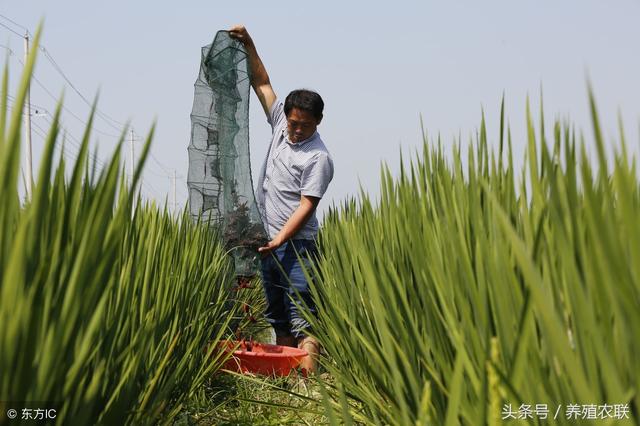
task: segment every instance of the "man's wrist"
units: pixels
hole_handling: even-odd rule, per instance
[[[251,37],[249,36],[247,36],[242,42],[246,49],[255,49],[255,46],[253,41]]]
[[[273,245],[276,247],[280,247],[284,242],[284,241],[281,236],[277,235],[272,241]]]

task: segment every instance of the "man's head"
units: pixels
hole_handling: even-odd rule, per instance
[[[284,105],[284,111],[287,118],[287,125],[289,140],[294,143],[300,142],[308,138],[313,135],[321,121],[323,116],[324,103],[320,95],[313,91],[302,89],[292,91],[286,98]]]

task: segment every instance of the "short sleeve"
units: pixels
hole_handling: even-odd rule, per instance
[[[276,99],[270,108],[269,113],[268,120],[267,118],[268,123],[272,126],[272,130],[278,128],[286,118],[284,112],[284,107],[283,103],[280,99]]]
[[[301,195],[313,197],[322,198],[327,189],[329,184],[333,178],[334,170],[333,162],[329,154],[325,152],[321,152],[312,159],[303,169],[301,181]]]

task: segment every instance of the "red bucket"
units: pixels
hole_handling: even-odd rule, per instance
[[[301,363],[302,359],[308,355],[307,351],[293,347],[274,345],[262,343],[248,343],[243,341],[241,342],[229,342],[223,345],[226,351],[230,351],[238,344],[237,348],[223,366],[224,369],[244,373],[251,373],[272,376],[286,376]]]

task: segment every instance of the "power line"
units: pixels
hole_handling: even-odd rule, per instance
[[[156,163],[156,164],[161,170],[162,174],[158,174],[153,171],[146,170],[152,174],[159,177],[167,177],[171,178],[174,172],[174,169],[171,169],[162,164],[157,158],[150,150],[149,155],[152,161]],[[134,131],[134,141],[140,141],[143,139]],[[176,177],[182,177],[182,175],[176,175]]]
[[[9,18],[1,14],[0,15],[0,19],[3,19],[20,28],[27,32],[27,34],[30,34],[29,29],[25,27]]]
[[[69,142],[73,147],[74,145],[77,149],[81,149],[81,143],[66,127],[63,122],[59,121],[58,124],[60,128],[64,131],[64,136],[69,138]],[[106,164],[98,159],[96,155],[90,152],[88,154],[91,159],[97,164],[104,168]],[[47,112],[44,117],[50,125],[53,125],[53,120],[51,119],[51,115]]]
[[[64,141],[69,143],[71,146],[76,148],[76,150],[69,150],[77,156],[80,152],[81,148],[80,141],[76,138],[66,129],[62,123],[59,123],[61,128],[64,132]],[[141,186],[149,193],[160,199],[162,198],[159,191],[150,183],[145,181],[141,181]],[[47,137],[46,135],[47,131],[37,124],[33,123],[36,133],[45,141]],[[88,155],[95,163],[103,168],[106,168],[106,164],[100,160],[93,154],[89,152]],[[48,122],[52,123],[51,119],[47,115]]]
[[[40,48],[44,55],[49,61],[57,71],[75,92],[89,107],[93,106],[91,102],[79,91],[67,76],[48,51],[42,44]],[[97,115],[98,115],[109,125],[116,130],[122,130],[120,129],[126,125],[121,123],[104,113],[96,107],[95,110]]]
[[[35,112],[38,113],[39,111],[43,111],[48,114],[49,113],[46,108],[31,102],[28,104],[37,111]],[[6,95],[8,99],[8,100],[14,103],[15,103],[15,97],[12,96],[8,94]]]
[[[81,147],[81,142],[71,133],[66,129],[62,123],[59,123],[61,128],[64,132],[64,140],[77,149],[76,151],[71,151],[78,155],[79,155]],[[150,193],[160,200],[162,198],[159,191],[150,183],[142,180],[141,185],[145,189],[147,193]],[[88,155],[94,162],[103,168],[103,169],[107,167],[105,163],[100,160],[93,154],[89,152]],[[39,136],[46,140],[46,130],[41,127],[37,124],[33,123]],[[48,122],[52,123],[50,117],[47,117]]]
[[[165,168],[153,154],[154,153],[149,152],[150,155],[153,161],[165,172],[170,175],[172,172]]]
[[[95,115],[99,117],[109,126],[117,131],[121,131],[126,125],[116,120],[100,110],[91,103],[80,91],[74,84],[44,45],[40,45],[39,49],[57,72],[86,105],[94,109]],[[151,159],[160,169],[164,174],[160,175],[153,173],[158,176],[171,178],[173,171],[168,168],[164,165],[149,151]],[[75,146],[79,149],[81,143],[68,130],[60,119],[59,126],[64,132],[65,136],[69,136],[69,143]],[[33,79],[40,88],[52,98],[56,103],[60,101],[35,75],[31,75]],[[0,14],[0,18],[25,31],[27,37],[30,33],[27,28],[5,16]],[[88,123],[77,115],[63,104],[61,109],[66,112],[81,123],[87,127]],[[115,135],[104,132],[94,127],[91,131],[113,138],[121,139],[122,136]],[[0,21],[0,25],[21,38],[26,37]],[[48,120],[51,124],[50,115],[46,108],[29,103],[44,113]],[[10,57],[14,55],[13,51],[9,46],[0,45],[0,46],[8,51]],[[95,162],[105,168],[105,164],[98,160],[93,154],[89,154]],[[143,181],[141,185],[152,188],[152,192],[156,192],[151,184]],[[46,133],[41,127],[38,127],[39,131]],[[21,64],[24,68],[24,62],[18,59]]]
[[[64,130],[66,136],[70,138],[70,143],[77,148],[80,149],[81,142],[66,128],[62,122],[59,123],[60,128]],[[156,197],[161,198],[160,193],[152,184],[147,181],[142,180],[142,185],[147,187],[147,192],[153,193]],[[104,168],[106,164],[99,160],[95,155],[90,153],[89,155],[96,163]],[[46,113],[45,118],[51,125],[54,122],[51,119],[51,114],[45,111]],[[169,177],[170,179],[170,174],[159,175],[156,175],[164,178]]]
[[[38,135],[44,140],[46,140],[46,135],[42,132],[41,128],[34,123],[35,127],[33,129],[37,135]]]
[[[12,29],[8,26],[0,22],[0,26],[1,26],[13,33],[19,37],[24,38],[24,35],[23,35]]]
[[[43,44],[38,47],[46,59],[50,62],[53,67],[62,77],[71,88],[90,108],[94,105],[87,99],[73,83],[55,60],[51,54]],[[112,127],[115,131],[120,131],[125,125],[111,117],[97,108],[95,107],[96,115],[103,119],[106,124]],[[0,25],[19,37],[23,38],[25,37],[8,26],[0,22]],[[25,29],[28,35],[29,32],[27,28],[1,15],[0,16],[11,22],[15,25]],[[7,47],[10,53],[12,53],[11,49]]]
[[[0,48],[3,48],[7,50],[10,56],[12,56],[14,54],[13,50],[9,47],[5,45],[0,45]]]
[[[151,151],[149,151],[149,154],[152,159],[160,168],[164,172],[169,175],[171,175],[172,171],[165,166],[155,157]],[[132,129],[134,136],[134,141],[142,141],[143,139],[140,135],[135,132],[135,129]]]
[[[61,151],[61,154],[70,152],[78,157],[80,153],[80,147],[76,144],[74,144],[71,140],[64,138],[63,145],[66,145],[66,143],[72,147],[76,148],[75,150],[67,148],[64,149],[64,151]],[[33,126],[33,129],[45,142],[47,138],[47,131],[37,124],[32,122]],[[105,167],[104,163],[100,162],[96,157],[90,154],[89,153],[89,157],[97,164],[104,168]],[[68,136],[65,129],[65,136]]]
[[[60,73],[67,83],[80,98],[91,108],[94,107],[79,91],[62,71],[57,64],[51,57],[43,46],[40,46],[41,51],[45,52],[45,57],[47,57],[54,66],[59,73]],[[117,131],[121,131],[126,126],[122,123],[120,127],[116,126],[106,119],[112,120],[115,123],[119,123],[111,119],[103,113],[96,107],[95,109],[95,113],[98,117],[102,118],[105,123],[113,129]],[[96,131],[106,136],[117,138],[119,138],[119,136],[114,135],[103,132],[96,129]],[[86,125],[87,123],[78,117],[74,113],[74,117]],[[41,82],[37,82],[42,86],[43,86]],[[48,90],[46,91],[53,97]]]
[[[156,198],[161,199],[161,197],[157,190],[150,184],[145,181],[141,182],[143,188],[145,188],[146,192],[151,194],[155,196]],[[47,138],[46,131],[38,125],[34,123],[34,132],[38,135],[44,140]],[[78,156],[80,152],[80,148],[70,140],[64,140],[70,143],[72,146],[77,148],[77,150],[66,150],[63,152],[70,152]],[[90,158],[97,164],[104,168],[107,166],[91,154],[89,154]],[[65,136],[73,137],[68,133],[67,133],[65,129]]]
[[[59,98],[58,98],[33,74],[32,78],[41,89],[48,95],[57,103],[59,102]],[[62,109],[70,114],[74,118],[86,126],[89,123],[81,118],[62,103]],[[120,136],[104,132],[94,126],[92,130],[98,133],[108,137],[119,139]],[[24,66],[24,62],[18,58],[18,60],[22,66]],[[12,55],[13,52],[7,48]]]
[[[172,172],[157,159],[153,154],[154,153],[149,152],[151,158],[160,168],[164,173],[161,177],[166,177],[167,175],[171,175]],[[39,86],[55,100],[55,96],[34,76],[34,79]],[[76,115],[63,105],[63,109],[70,113],[72,116],[85,125],[89,124],[83,120]],[[113,135],[106,133],[94,128],[93,130],[98,133],[102,134],[106,136],[116,138],[120,138],[120,136]],[[87,103],[89,102],[76,90],[79,96]],[[138,138],[133,140],[141,140],[139,135],[134,132],[134,133]],[[75,89],[67,78],[65,77],[68,83]],[[100,113],[99,112],[96,107],[96,114]],[[63,72],[60,70],[61,74]],[[113,121],[117,123],[114,119]]]
[[[71,133],[69,133],[67,129],[60,125],[60,129],[63,130],[63,144],[67,144],[77,149],[75,152],[77,156],[80,152],[81,148],[80,142],[75,139]],[[94,162],[102,167],[106,167],[104,163],[99,160],[94,154],[88,153],[88,155]],[[46,135],[48,132],[39,125],[35,123],[32,123],[34,127],[38,129]],[[44,136],[45,141],[47,136]]]
[[[53,116],[46,108],[33,103],[29,103],[29,106],[35,111],[30,115],[34,116],[38,116],[45,117],[50,124],[52,124],[51,120],[47,118]],[[17,105],[14,97],[10,95],[7,95],[8,101],[10,102],[15,106]],[[59,119],[59,127],[63,127],[62,121],[63,120]]]
[[[142,181],[141,183],[142,187],[146,187],[147,191],[153,193],[159,199],[161,199],[160,195],[153,185],[145,181]]]

